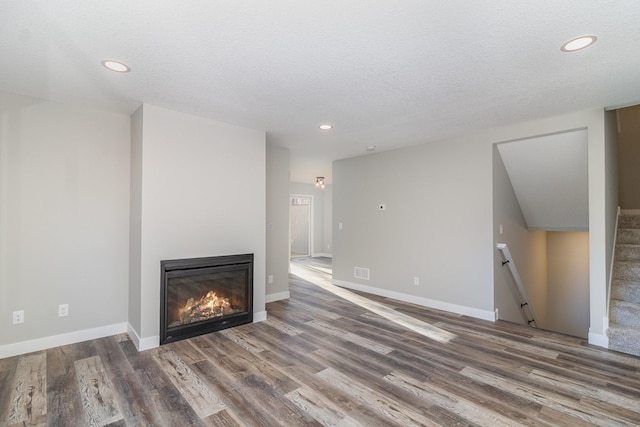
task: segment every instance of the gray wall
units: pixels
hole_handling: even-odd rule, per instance
[[[129,190],[129,159],[130,121],[128,116],[74,108],[45,101],[19,104],[1,112],[0,153],[0,346],[97,328],[124,325],[127,320],[128,280]],[[25,310],[25,324],[12,325],[13,310]],[[58,317],[58,304],[69,304],[69,317]]]
[[[481,310],[493,316],[493,285],[491,239],[492,232],[491,203],[491,146],[459,139],[333,162],[334,188],[334,261],[334,279]],[[353,278],[355,266],[370,269],[370,281]],[[386,204],[386,210],[380,212],[378,204]],[[418,277],[420,285],[414,286],[414,277]]]
[[[547,261],[548,293],[544,328],[583,338],[588,338],[589,320],[589,234],[585,232],[547,232]]]
[[[494,264],[495,260],[492,173],[494,143],[587,127],[589,158],[589,260],[590,306],[589,341],[605,346],[604,321],[606,317],[606,291],[609,275],[611,237],[614,230],[616,198],[607,194],[614,172],[605,127],[605,111],[598,109],[514,124],[436,143],[334,162],[334,197],[333,234],[334,277],[345,282],[367,285],[373,289],[397,291],[404,294],[452,304],[464,310],[468,308],[480,310],[480,315],[494,314]],[[353,278],[353,266],[372,268],[369,282]],[[378,203],[387,203],[387,210],[382,212],[377,210]],[[420,277],[420,286],[412,286],[414,276]]]
[[[253,312],[256,319],[265,316],[265,286],[266,150],[265,133],[144,104],[142,108],[142,143],[140,164],[132,164],[134,175],[141,171],[141,188],[131,192],[140,196],[141,210],[141,235],[132,234],[131,239],[140,238],[140,242],[133,242],[131,247],[140,247],[140,254],[131,254],[131,267],[141,271],[139,283],[131,282],[131,288],[140,292],[140,306],[130,307],[132,339],[143,349],[157,345],[160,326],[160,260],[254,253],[254,289]],[[133,328],[139,317],[140,329]],[[134,265],[138,258],[141,266]]]
[[[3,102],[0,140],[0,320],[0,357],[122,332],[128,330],[141,349],[157,344],[159,325],[159,260],[251,252],[255,254],[254,311],[257,320],[265,317],[265,191],[266,161],[264,132],[234,126],[146,105],[130,116],[71,108],[55,103],[32,100],[26,102]],[[13,310],[25,310],[25,324],[10,325]],[[58,304],[69,304],[69,317],[57,317]],[[286,198],[289,184],[283,183],[282,193]],[[173,203],[167,203],[167,195],[171,195]]]
[[[140,308],[142,304],[142,272],[141,268],[142,242],[142,166],[143,144],[143,106],[140,106],[131,116],[131,121],[130,194],[129,254],[129,288],[128,319],[130,327],[137,331],[141,331],[142,323]]]
[[[331,255],[331,242],[325,243],[326,231],[324,230],[328,227],[331,228],[331,217],[326,215],[327,205],[331,206],[332,192],[332,186],[327,184],[324,190],[316,188],[314,184],[291,182],[289,186],[289,190],[290,194],[305,195],[313,196],[313,239],[312,256]]]
[[[267,145],[266,158],[267,162],[266,167],[267,186],[266,191],[267,198],[266,211],[266,276],[266,282],[267,302],[288,297],[289,286],[288,277],[289,253],[288,239],[289,215],[289,149]],[[268,275],[273,275],[273,284],[268,284]]]

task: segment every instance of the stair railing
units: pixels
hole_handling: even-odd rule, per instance
[[[621,212],[620,206],[617,207],[615,226],[612,245],[611,260],[610,264],[609,279],[607,284],[606,295],[606,315],[604,321],[604,325],[605,333],[606,335],[606,329],[608,329],[609,323],[609,314],[611,299],[611,290],[613,279],[614,273],[616,250],[617,248],[618,230]]]
[[[503,243],[498,243],[496,248],[501,252],[503,260],[501,267],[508,266],[509,270],[514,281],[519,300],[520,307],[521,307],[529,325],[537,327],[536,320],[533,308],[528,299],[526,291],[509,250],[507,244]]]

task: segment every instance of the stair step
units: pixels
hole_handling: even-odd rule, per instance
[[[611,323],[617,326],[640,328],[640,304],[636,304],[631,302],[616,300],[610,300],[610,311],[609,316]]]
[[[614,279],[612,282],[611,293],[611,300],[620,300],[629,302],[637,304],[640,304],[640,282],[636,282],[627,280]]]
[[[607,331],[607,335],[609,339],[608,349],[621,352],[637,356],[640,356],[640,329],[635,328],[622,327],[611,325]]]
[[[640,244],[640,229],[619,228],[617,232],[617,237],[616,239],[618,244]]]
[[[622,213],[618,218],[618,227],[616,240],[615,257],[613,272],[609,311],[610,326],[606,332],[609,339],[608,349],[633,355],[640,356],[640,214],[628,214]]]
[[[631,261],[616,261],[614,264],[613,274],[613,278],[615,279],[630,280],[628,281],[640,282],[640,263]]]
[[[632,244],[624,244],[618,243],[616,246],[616,260],[623,261],[640,261],[640,245]]]
[[[640,229],[640,214],[620,214],[618,221],[618,228]]]

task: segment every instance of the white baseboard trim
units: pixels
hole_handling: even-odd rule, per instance
[[[608,344],[609,340],[608,339],[607,331],[609,327],[609,319],[606,315],[603,319],[603,334],[592,333],[589,329],[588,340],[589,344],[591,344],[602,347],[608,348]]]
[[[338,286],[372,294],[414,304],[468,316],[484,320],[496,321],[496,313],[491,310],[483,310],[430,299],[397,292],[360,284],[333,279],[332,283]]]
[[[141,338],[135,329],[129,324],[127,324],[127,332],[134,344],[138,351],[143,351],[159,347],[160,343],[159,340],[159,336],[154,336],[145,338]],[[262,311],[253,314],[253,322],[259,322],[267,320],[267,311]]]
[[[274,302],[276,301],[288,299],[290,298],[290,292],[288,291],[284,291],[286,292],[282,292],[271,294],[266,295],[266,303]]]
[[[608,337],[605,332],[605,334],[598,334],[590,332],[589,332],[588,336],[588,340],[589,344],[590,344],[605,348],[608,348]]]
[[[130,338],[133,342],[135,346],[138,351],[143,351],[159,347],[159,336],[155,336],[143,338],[141,338],[136,330],[129,324],[127,324],[127,332]]]
[[[253,314],[253,323],[255,323],[265,321],[267,320],[267,311],[260,311],[262,312],[257,312]]]
[[[0,346],[0,358],[5,358],[48,349],[54,347],[77,343],[81,342],[105,337],[127,332],[127,322],[121,323],[77,331],[46,337],[10,344]]]

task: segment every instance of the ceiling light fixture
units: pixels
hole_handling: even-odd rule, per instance
[[[328,130],[332,129],[333,126],[330,124],[323,124],[319,125],[319,127],[321,130]]]
[[[565,43],[561,47],[561,51],[566,52],[572,52],[580,50],[590,46],[596,42],[597,37],[592,35],[586,35],[588,36],[583,36],[575,38]]]
[[[130,67],[123,63],[117,61],[111,60],[104,60],[100,62],[104,67],[111,71],[117,72],[120,73],[127,73],[131,71]]]
[[[324,189],[325,187],[324,177],[317,177],[316,180],[315,186],[320,189]]]
[[[375,145],[368,145],[367,147],[366,145],[366,150],[369,151],[375,151],[376,147]]]

